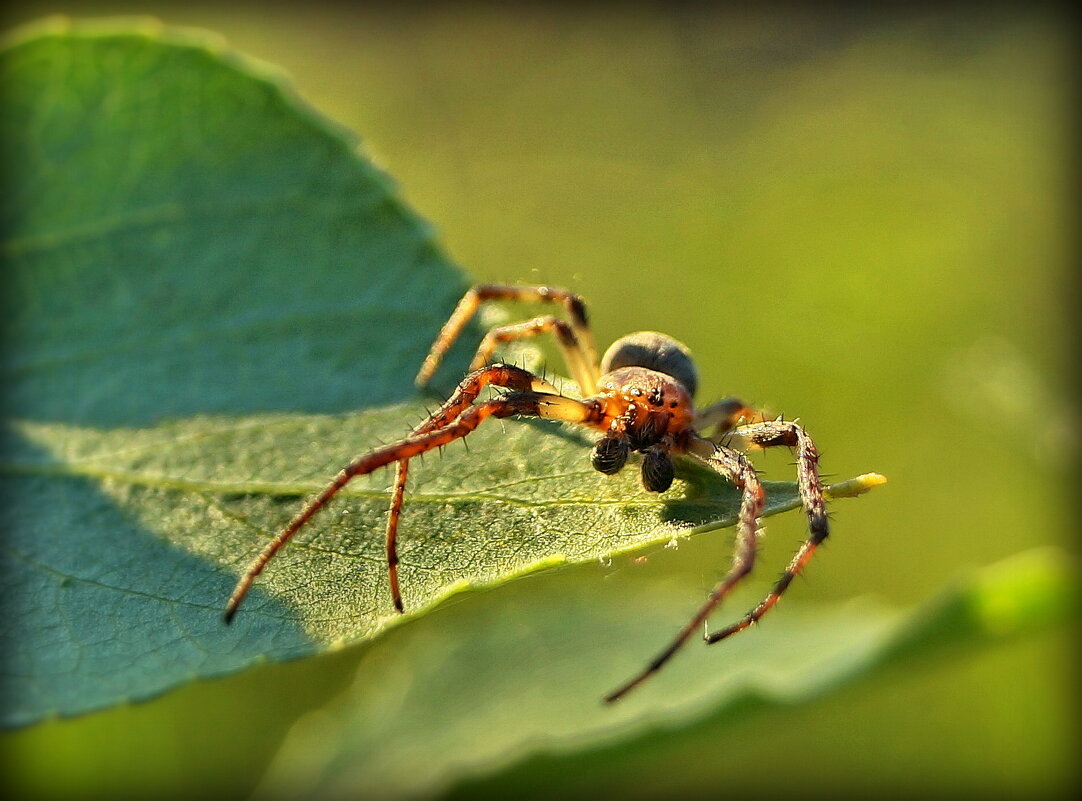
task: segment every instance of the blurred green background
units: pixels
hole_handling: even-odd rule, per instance
[[[823,447],[825,471],[843,477],[875,469],[892,482],[866,499],[836,505],[834,539],[796,591],[809,602],[873,595],[900,606],[920,603],[968,569],[1041,544],[1074,547],[1069,503],[1077,440],[1074,242],[1076,29],[1056,6],[877,10],[779,5],[757,11],[724,7],[501,7],[455,3],[411,8],[98,3],[22,4],[9,25],[57,12],[78,16],[145,14],[222,33],[233,47],[288,70],[304,98],[363,137],[363,150],[394,177],[411,206],[435,225],[450,256],[479,281],[558,283],[586,296],[600,343],[641,327],[669,332],[693,347],[701,372],[701,399],[732,393],[802,420]],[[1076,633],[1059,630],[972,654],[961,652],[798,707],[666,734],[584,761],[550,755],[457,789],[462,798],[553,788],[584,795],[642,788],[642,777],[666,776],[672,795],[768,794],[921,790],[1026,797],[1056,795],[1077,779]],[[187,688],[151,703],[9,735],[10,781],[26,794],[78,792],[89,787],[246,790],[253,785],[293,717],[347,681],[358,656],[348,652],[307,664],[268,667],[249,675]],[[726,565],[728,539],[704,537],[652,557],[649,569],[685,576],[690,593],[710,585],[702,565]],[[771,521],[763,573],[780,566],[803,533],[803,519],[794,513]],[[789,478],[786,455],[759,459],[770,478]],[[270,706],[258,699],[284,679],[298,689]],[[503,588],[483,601],[528,591],[542,576]]]

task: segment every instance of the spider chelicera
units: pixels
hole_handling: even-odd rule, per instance
[[[674,479],[673,454],[687,454],[721,474],[742,491],[733,564],[689,622],[644,669],[604,698],[609,702],[617,700],[659,670],[699,628],[753,566],[765,493],[755,469],[744,454],[725,443],[737,439],[754,448],[782,446],[795,449],[799,495],[807,516],[810,533],[767,596],[738,621],[721,630],[703,635],[708,643],[716,643],[755,624],[778,600],[827,536],[829,529],[815,446],[803,428],[793,421],[768,420],[736,398],[723,399],[697,411],[692,401],[697,385],[697,372],[687,347],[671,337],[657,332],[636,332],[615,341],[599,361],[582,298],[562,289],[540,286],[477,285],[466,293],[439,334],[416,379],[418,386],[430,380],[443,356],[484,301],[503,300],[563,304],[568,321],[550,315],[492,329],[481,343],[469,372],[446,401],[403,440],[377,449],[345,466],[258,555],[240,579],[226,606],[225,621],[230,622],[254,581],[277,551],[352,479],[393,463],[397,465],[386,532],[386,551],[393,605],[400,613],[404,610],[398,581],[396,537],[411,458],[467,436],[487,417],[538,417],[586,426],[602,432],[592,451],[592,467],[605,474],[619,473],[633,451],[641,453],[641,480],[646,491],[667,491]],[[565,396],[543,378],[516,366],[488,363],[498,344],[551,332],[556,337],[570,373],[584,397],[580,399]],[[488,384],[508,391],[496,399],[477,401],[482,389]]]

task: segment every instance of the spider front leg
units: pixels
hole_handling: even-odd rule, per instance
[[[490,385],[519,390],[529,389],[536,392],[558,394],[557,390],[548,383],[526,371],[505,365],[494,365],[474,370],[463,379],[447,401],[420,424],[411,431],[410,438],[443,428],[453,421],[475,401],[484,387]],[[397,462],[385,536],[385,547],[391,593],[394,606],[399,613],[404,612],[398,576],[397,534],[409,471],[409,459],[404,459]]]
[[[596,412],[593,406],[560,396],[533,391],[532,387],[537,383],[547,386],[531,373],[519,368],[503,365],[495,365],[466,377],[462,384],[468,387],[454,395],[423,426],[433,428],[393,444],[379,448],[357,459],[342,469],[329,485],[307,503],[297,515],[260,553],[243,574],[226,605],[225,622],[230,622],[257,577],[277,552],[354,477],[368,474],[379,468],[395,462],[402,462],[466,436],[491,415],[500,418],[513,415],[532,416],[576,422],[584,422]],[[502,398],[470,405],[484,383],[497,383],[516,391]]]
[[[754,565],[758,535],[758,518],[764,504],[765,494],[755,469],[744,455],[737,451],[701,438],[694,438],[690,444],[689,452],[726,477],[743,492],[738,521],[736,541],[732,565],[726,575],[716,586],[695,615],[678,633],[672,642],[639,673],[620,687],[603,698],[610,703],[622,697],[656,672],[703,626],[707,618],[732,590],[751,570]]]
[[[795,577],[800,574],[819,546],[829,536],[829,524],[818,469],[819,454],[813,442],[802,427],[792,422],[778,420],[737,427],[734,432],[753,445],[762,448],[784,446],[797,449],[798,490],[807,516],[810,533],[768,595],[739,621],[717,632],[705,634],[705,640],[709,643],[718,642],[755,624],[776,605]]]
[[[424,386],[433,375],[444,355],[483,302],[491,300],[512,300],[524,302],[550,302],[563,304],[569,316],[569,336],[564,336],[558,328],[556,332],[568,362],[568,368],[584,394],[589,395],[596,393],[596,383],[600,375],[595,342],[588,323],[585,305],[581,297],[564,289],[542,286],[521,286],[486,284],[474,286],[466,292],[439,333],[415,380],[418,386]],[[539,320],[533,320],[507,339],[536,335],[547,330],[544,325],[528,328]],[[474,360],[483,359],[482,351],[491,345],[486,338]],[[513,326],[508,326],[501,331],[506,335]]]
[[[720,441],[740,423],[755,420],[761,420],[765,419],[762,412],[752,407],[747,406],[743,401],[737,398],[725,398],[697,411],[693,425],[696,431],[702,434],[714,428],[714,433],[708,438],[714,442]]]

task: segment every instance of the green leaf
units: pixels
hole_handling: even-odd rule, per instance
[[[402,206],[384,177],[359,157],[343,133],[300,103],[278,78],[202,36],[57,23],[7,44],[0,65],[9,105],[2,131],[14,181],[2,204],[9,275],[5,312],[9,347],[2,360],[10,417],[3,441],[4,544],[0,553],[0,582],[5,589],[0,645],[5,654],[3,724],[26,725],[50,715],[68,716],[152,696],[186,681],[234,672],[261,661],[294,658],[365,640],[426,610],[466,587],[490,586],[555,563],[597,561],[625,550],[727,525],[735,517],[736,493],[714,474],[689,468],[680,484],[660,499],[642,492],[631,473],[610,480],[590,470],[582,434],[532,423],[488,423],[470,442],[417,468],[401,534],[402,579],[409,616],[395,615],[390,606],[382,541],[389,477],[383,473],[357,480],[269,566],[231,628],[221,622],[222,605],[250,558],[348,459],[378,442],[397,438],[424,413],[409,384],[415,367],[467,281],[440,255],[426,226]],[[768,515],[797,505],[793,484],[770,484]],[[873,482],[840,484],[846,495]]]
[[[0,56],[0,79],[4,88],[3,150],[9,181],[1,204],[6,262],[4,384],[8,415],[81,425],[137,425],[187,414],[286,411],[332,412],[391,402],[413,395],[410,371],[400,369],[421,359],[448,306],[466,289],[463,276],[439,253],[428,226],[403,206],[385,176],[355,154],[355,139],[304,105],[278,74],[224,49],[216,38],[129,27],[57,22],[10,40]]]
[[[599,577],[568,570],[562,581],[545,581],[543,591],[504,596],[501,608],[487,607],[465,615],[443,614],[443,624],[396,632],[387,646],[361,661],[351,688],[296,724],[262,784],[259,798],[432,797],[461,782],[500,773],[537,756],[550,760],[569,754],[588,762],[591,753],[650,739],[659,729],[678,730],[725,718],[740,719],[760,708],[804,703],[851,682],[891,668],[917,670],[921,657],[1048,628],[1077,615],[1078,581],[1076,561],[1057,549],[1041,549],[1017,555],[963,578],[938,597],[913,610],[893,609],[863,598],[837,604],[793,604],[764,627],[710,648],[694,642],[651,682],[614,706],[601,705],[600,693],[641,666],[682,622],[673,612],[687,605],[687,587],[670,581],[643,582],[629,598],[626,586],[609,589]],[[515,776],[507,775],[491,797],[516,796]]]

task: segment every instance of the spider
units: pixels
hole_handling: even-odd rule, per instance
[[[386,531],[386,552],[392,600],[397,611],[404,611],[399,585],[396,538],[411,458],[467,436],[487,418],[533,417],[586,426],[602,433],[592,449],[592,466],[605,475],[623,470],[632,451],[641,453],[640,478],[646,491],[662,493],[674,482],[673,454],[685,454],[705,464],[735,485],[742,494],[732,566],[686,625],[644,669],[603,698],[615,702],[659,670],[683,646],[753,567],[765,494],[755,468],[743,453],[726,443],[738,437],[751,448],[784,446],[796,450],[799,495],[808,518],[809,534],[767,596],[738,621],[718,631],[703,633],[707,643],[716,643],[752,626],[773,607],[830,532],[818,468],[819,454],[808,434],[794,421],[766,419],[736,398],[726,398],[696,411],[693,400],[699,378],[688,348],[670,336],[650,331],[633,333],[616,340],[598,361],[584,302],[578,295],[552,286],[476,285],[465,294],[438,335],[417,376],[418,387],[428,383],[445,353],[483,302],[494,300],[562,304],[568,320],[547,314],[522,323],[494,328],[484,338],[467,373],[447,400],[403,440],[376,449],[345,466],[323,490],[314,496],[250,564],[227,602],[224,620],[230,623],[257,576],[283,545],[353,478],[394,463],[396,468]],[[520,367],[488,361],[500,343],[553,333],[583,398],[571,398],[540,377]],[[495,399],[478,401],[482,389],[490,385],[507,391]]]

